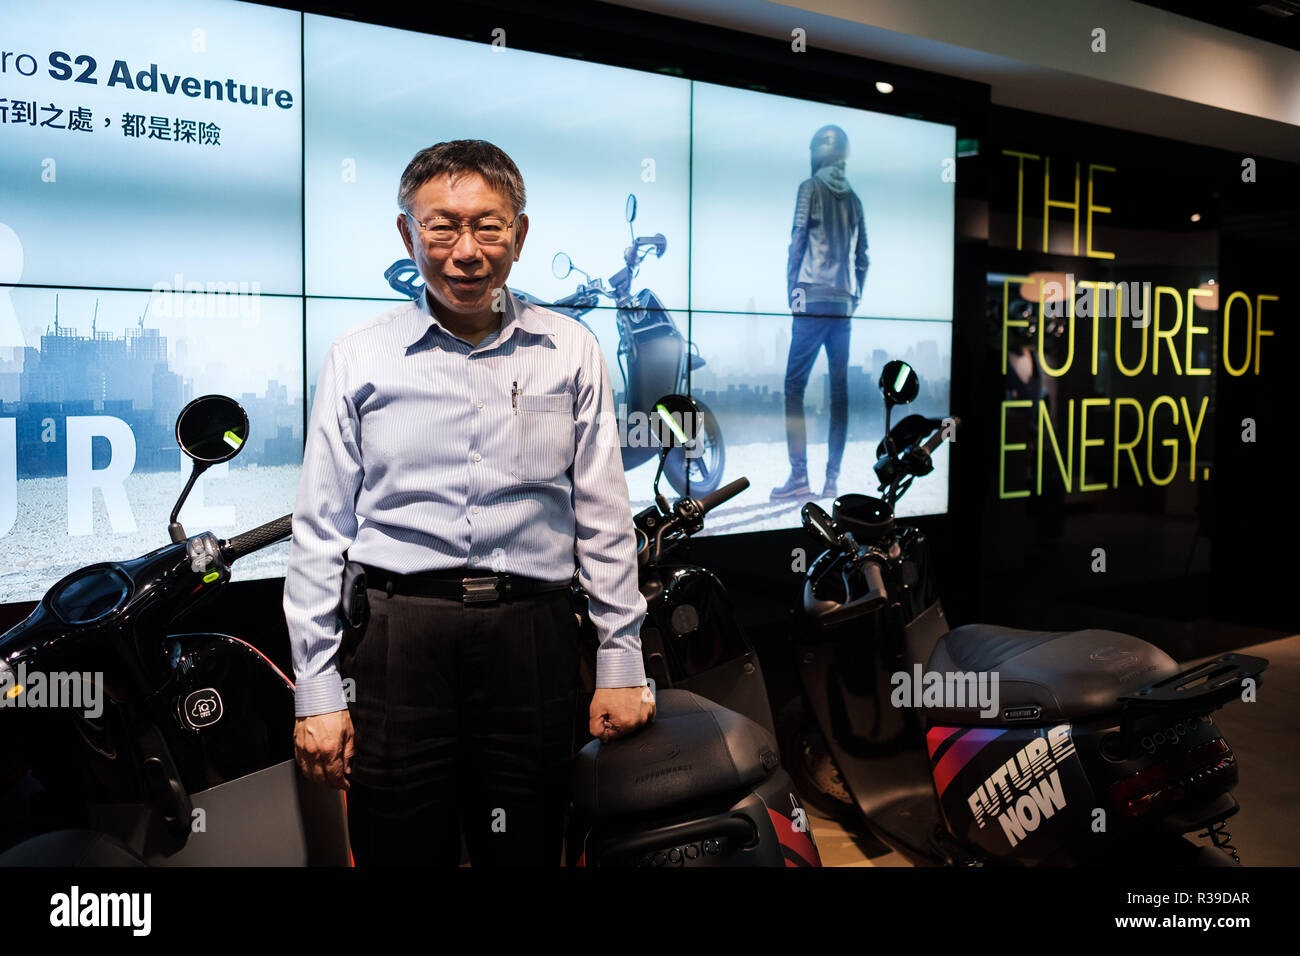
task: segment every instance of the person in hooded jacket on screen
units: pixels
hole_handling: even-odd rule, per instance
[[[829,450],[822,496],[834,498],[846,440],[848,414],[847,369],[852,316],[861,299],[868,266],[866,226],[862,203],[844,175],[849,151],[848,135],[837,125],[822,126],[810,142],[812,175],[799,185],[788,257],[787,288],[792,317],[792,332],[784,387],[788,452],[792,471],[785,484],[771,490],[772,500],[814,497],[807,481],[806,430],[803,401],[809,373],[821,348],[826,350],[830,380]]]

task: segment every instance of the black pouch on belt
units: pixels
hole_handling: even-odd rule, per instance
[[[371,615],[366,591],[367,581],[363,565],[349,560],[345,560],[342,581],[340,611],[339,616],[342,622],[343,640],[343,650],[346,654],[358,643],[363,635]]]

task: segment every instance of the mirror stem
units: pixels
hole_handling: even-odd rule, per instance
[[[178,520],[179,512],[192,489],[199,475],[206,471],[209,465],[195,460],[189,478],[170,515],[169,532],[172,543],[179,543],[186,540],[187,536],[182,526]]]
[[[885,494],[885,499],[891,510],[895,505],[900,474],[899,459],[891,434],[890,426],[893,403],[886,397],[885,438],[886,451],[891,460],[895,465],[893,478]]]
[[[656,504],[660,508],[661,513],[666,514],[670,513],[670,509],[665,499],[659,490],[659,484],[663,471],[666,458],[671,446],[661,446],[658,466],[654,480],[653,485],[654,496]]]

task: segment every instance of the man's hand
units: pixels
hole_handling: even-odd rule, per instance
[[[654,697],[648,686],[620,688],[599,688],[595,690],[589,710],[589,734],[605,742],[627,735],[652,719],[655,713]]]
[[[343,790],[350,789],[346,776],[350,772],[353,753],[353,729],[348,709],[295,719],[294,741],[297,763],[306,777],[316,783]]]

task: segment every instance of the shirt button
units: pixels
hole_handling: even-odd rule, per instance
[[[477,402],[476,400],[476,405],[478,408],[482,408],[484,404],[482,400],[478,400]]]
[[[471,557],[470,559],[470,563],[473,564],[477,564],[479,558],[475,557]]]
[[[479,509],[480,510],[478,506],[472,506],[471,511],[471,513],[475,514],[479,513]]]
[[[478,452],[473,455],[473,460],[478,463],[481,459],[481,456]]]

